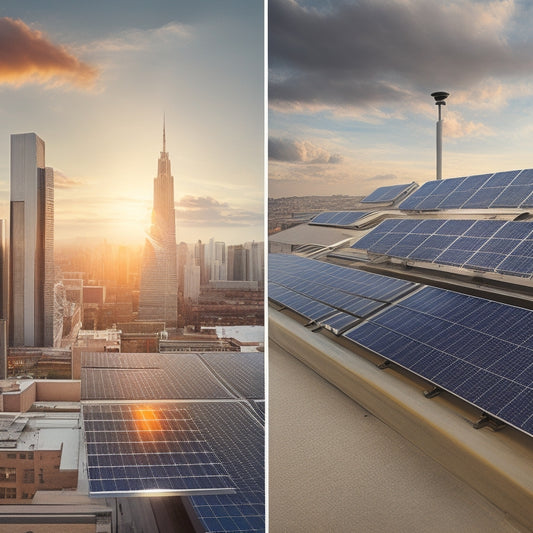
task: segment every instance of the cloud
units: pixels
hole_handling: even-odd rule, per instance
[[[92,43],[82,49],[94,52],[119,52],[138,51],[157,41],[165,41],[176,38],[182,39],[186,39],[190,38],[192,34],[191,27],[186,25],[174,22],[171,22],[163,26],[147,30],[135,29],[124,30],[114,37],[100,40]]]
[[[263,223],[263,213],[258,211],[249,211],[231,206],[225,202],[220,202],[213,198],[208,196],[202,197],[197,197],[190,195],[186,195],[179,200],[175,205],[176,209],[176,219],[178,224],[189,226],[214,226],[219,225],[224,226],[241,227],[253,225],[259,225]]]
[[[59,170],[54,168],[54,187],[57,189],[70,189],[78,187],[84,185],[84,181],[80,179],[67,177],[63,172]]]
[[[8,84],[18,86],[28,83],[34,83],[43,84],[48,87],[61,86],[67,84],[80,88],[87,89],[92,87],[98,75],[98,69],[81,61],[64,46],[53,44],[42,32],[32,29],[22,21],[2,16],[0,20],[0,84]]]
[[[342,162],[342,156],[338,154],[332,154],[324,148],[315,145],[308,141],[301,141],[270,137],[268,147],[270,160],[286,162],[300,162],[314,164],[336,164]]]
[[[494,135],[494,133],[492,129],[482,123],[465,120],[458,112],[448,112],[443,123],[443,134],[447,137],[454,138],[467,137],[484,137]]]
[[[394,105],[401,103],[414,106],[419,99],[433,91],[449,89],[467,91],[470,99],[486,98],[490,102],[494,95],[482,91],[484,81],[490,78],[505,78],[512,82],[513,75],[531,75],[533,64],[533,44],[530,37],[508,39],[507,33],[519,17],[520,6],[511,0],[480,2],[457,0],[452,2],[405,0],[361,0],[351,3],[338,3],[335,8],[316,9],[292,0],[270,0],[269,5],[269,98],[272,107],[281,111],[316,110],[327,108]]]

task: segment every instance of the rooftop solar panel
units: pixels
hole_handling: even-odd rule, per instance
[[[83,405],[84,426],[86,439],[90,495],[103,497],[151,492],[185,495],[199,493],[234,492],[235,486],[225,468],[216,456],[186,408],[169,404],[115,405]]]
[[[199,402],[186,407],[195,419],[208,439],[215,453],[221,460],[238,489],[235,494],[225,495],[194,496],[189,500],[207,532],[265,532],[265,483],[264,460],[264,428],[249,413],[240,402]],[[257,408],[261,409],[261,402],[254,402]],[[264,414],[264,401],[262,406]]]
[[[397,185],[380,187],[364,198],[361,202],[364,203],[376,203],[393,202],[415,185],[413,182],[408,184]]]
[[[425,210],[448,209],[526,208],[533,206],[533,196],[531,190],[533,183],[533,174],[532,169],[509,171],[442,180],[435,180],[424,184],[398,206],[403,210]]]
[[[393,361],[467,401],[487,413],[533,436],[533,315],[533,311],[432,287],[423,288],[345,333],[345,337]]]
[[[93,367],[86,366],[81,369],[81,400],[145,400],[201,398],[229,398],[233,396],[222,386],[195,354],[138,354],[132,358],[125,354],[108,353],[106,354],[85,354],[83,361],[83,365],[99,364]],[[133,368],[128,365],[144,360],[144,368]],[[125,367],[118,366],[124,361]],[[179,360],[179,370],[175,365]]]
[[[370,213],[370,211],[333,211],[331,212],[323,212],[313,218],[309,223],[312,225],[322,225],[344,227],[350,226],[362,218]]]
[[[423,261],[481,271],[493,272],[527,278],[533,278],[533,223],[496,220],[446,220],[436,224],[434,220],[419,220],[413,219],[409,225],[407,220],[387,228],[382,223],[351,246],[357,249],[365,249],[369,252],[398,258]]]
[[[244,398],[253,399],[259,399],[264,398],[264,358],[262,353],[247,352],[243,353],[237,352],[216,352],[212,353],[204,353],[199,356],[215,374],[218,378],[223,380],[231,389]]]

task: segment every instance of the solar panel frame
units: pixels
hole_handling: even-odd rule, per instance
[[[442,180],[435,180],[424,184],[399,205],[399,209],[404,210],[470,209],[504,208],[524,208],[533,207],[533,194],[531,190],[533,183],[533,169],[517,170]]]
[[[478,408],[528,434],[533,436],[533,407],[531,386],[533,379],[533,311],[431,287],[424,287],[417,292],[389,307],[380,314],[345,332],[343,336],[392,361],[472,404]],[[491,326],[504,313],[508,322],[521,322],[522,336],[518,338],[504,326],[495,331]],[[460,323],[448,320],[451,312],[458,309],[466,303],[469,308],[468,316],[473,316],[468,327],[464,325],[464,318]],[[524,411],[517,399],[526,397],[530,411]],[[440,321],[441,336],[434,336],[432,332],[439,328]],[[401,348],[403,342],[409,349]],[[516,410],[508,408],[512,403]]]
[[[361,200],[362,203],[375,203],[394,202],[398,198],[414,184],[412,182],[408,184],[396,185],[379,187],[370,194]]]
[[[373,212],[371,211],[327,211],[319,214],[309,221],[309,225],[321,225],[337,227],[349,227],[362,218]]]
[[[533,223],[498,220],[447,220],[435,225],[433,220],[408,219],[389,227],[389,231],[385,232],[381,224],[351,246],[372,253],[386,255],[403,260],[416,260],[486,272],[492,272],[526,278],[533,278],[533,237]]]
[[[147,492],[181,495],[235,492],[235,485],[228,473],[189,414],[187,409],[180,405],[145,404],[140,406],[128,404],[82,405],[87,452],[89,484],[89,494],[94,497],[111,497],[143,494]],[[107,427],[100,422],[111,422]],[[102,455],[106,460],[101,462]],[[180,435],[177,440],[176,433]]]

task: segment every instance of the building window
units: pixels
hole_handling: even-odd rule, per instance
[[[20,459],[26,459],[26,453],[20,453],[19,456]]]
[[[16,453],[8,453],[7,456],[8,459],[16,459]]]
[[[23,483],[33,483],[35,482],[34,471],[33,469],[25,469],[24,472],[23,479]]]
[[[29,452],[28,455],[28,459],[32,459],[34,458],[34,454],[33,452]]]
[[[22,499],[30,499],[30,495],[28,493],[24,492],[22,494]]]
[[[16,488],[8,488],[0,487],[0,499],[16,499]]]
[[[0,481],[4,481],[15,482],[16,480],[16,469],[14,468],[0,467]]]

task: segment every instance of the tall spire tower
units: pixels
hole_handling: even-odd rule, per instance
[[[163,125],[163,148],[158,161],[158,171],[157,176],[154,180],[154,199],[151,225],[145,241],[141,274],[139,309],[138,319],[143,320],[150,320],[165,321],[166,325],[172,327],[177,324],[177,260],[175,227],[174,186],[169,157],[166,151],[166,129],[164,118]]]

